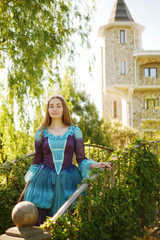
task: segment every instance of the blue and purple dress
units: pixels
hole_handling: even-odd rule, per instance
[[[46,218],[46,216],[53,216],[68,198],[71,195],[75,192],[79,184],[81,184],[82,178],[87,178],[90,172],[89,167],[91,163],[98,164],[96,161],[90,160],[85,157],[83,139],[81,131],[78,127],[71,125],[68,129],[66,133],[62,135],[55,136],[50,133],[47,128],[43,131],[42,142],[41,139],[41,134],[42,130],[38,130],[35,135],[35,157],[33,162],[25,176],[25,181],[29,183],[25,193],[24,200],[29,201],[33,203],[37,206],[39,213],[39,218],[37,224],[38,225],[42,224]],[[78,167],[73,164],[73,158],[75,152]]]

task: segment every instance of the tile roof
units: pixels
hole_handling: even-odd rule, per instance
[[[116,0],[115,4],[112,11],[108,24],[109,23],[122,21],[123,23],[124,21],[128,22],[132,21],[133,23],[134,21],[126,4],[124,0]]]

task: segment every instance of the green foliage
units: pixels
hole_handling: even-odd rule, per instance
[[[28,134],[27,130],[22,132],[16,130],[14,119],[14,114],[12,110],[9,106],[8,106],[4,104],[1,106],[0,113],[0,163],[5,163],[5,162],[15,158],[18,156],[21,156],[29,152],[33,149],[33,137]]]
[[[44,112],[42,107],[43,106],[40,105],[36,106],[36,107],[34,115],[34,119],[31,126],[33,134],[34,133],[39,129],[40,125],[41,126],[44,119],[43,112]]]
[[[136,237],[144,237],[147,229],[153,226],[156,221],[156,204],[159,199],[160,166],[157,158],[150,150],[150,146],[146,144],[145,146],[135,147],[138,144],[142,144],[142,142],[138,141],[126,148],[115,152],[111,157],[112,162],[115,166],[115,186],[110,189],[110,175],[108,171],[101,172],[97,181],[90,181],[90,188],[87,195],[82,198],[81,202],[77,204],[77,207],[73,215],[67,213],[54,223],[49,220],[45,223],[46,228],[51,230],[54,239],[76,239],[93,240],[97,239],[108,240],[132,240]]]
[[[26,172],[26,169],[28,169],[33,159],[32,157],[28,158],[16,158],[16,161],[12,164],[7,164],[2,167],[2,164],[0,167],[0,207],[1,211],[0,218],[0,234],[4,233],[7,229],[14,225],[11,219],[11,213],[14,206],[16,205],[25,184],[24,181],[24,176]]]
[[[88,34],[91,30],[90,21],[90,15],[93,9],[91,4],[89,7],[86,1],[55,0],[43,0],[39,1],[33,0],[23,0],[25,1],[12,0],[8,1],[4,0],[0,4],[1,25],[0,30],[0,46],[2,54],[0,56],[2,67],[8,67],[9,71],[8,80],[8,85],[10,92],[10,99],[16,98],[18,103],[21,104],[24,97],[38,97],[43,93],[45,88],[43,82],[47,79],[48,83],[52,84],[60,80],[61,67],[63,67],[62,60],[65,55],[66,65],[74,65],[74,53],[76,52],[75,43],[76,38],[79,44],[87,45]],[[9,60],[9,66],[7,66],[6,60]]]
[[[12,114],[16,108],[17,114],[13,114],[13,118],[19,128],[27,127],[31,129],[31,123],[33,121],[33,114],[42,103],[46,101],[48,90],[56,85],[61,88],[61,79],[65,73],[64,68],[71,69],[70,74],[73,75],[75,64],[74,58],[80,50],[80,46],[86,48],[90,47],[88,38],[91,31],[91,18],[94,7],[94,1],[89,3],[86,1],[54,0],[49,1],[45,0],[39,1],[34,0],[32,1],[5,0],[0,2],[0,13],[1,17],[0,30],[0,68],[6,72],[5,77],[2,76],[0,80],[0,95],[4,97],[4,101],[12,110]],[[34,122],[33,130],[39,124]]]
[[[131,128],[133,127],[128,126],[124,126],[121,121],[113,120],[108,119],[108,120],[103,122],[102,125],[102,129],[103,133],[107,135],[109,137],[111,145],[113,148],[118,149],[125,147],[125,145],[134,141],[142,137],[142,135],[138,130]]]

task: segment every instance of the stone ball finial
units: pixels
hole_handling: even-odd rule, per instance
[[[23,201],[15,205],[12,211],[12,219],[15,225],[19,228],[30,227],[34,226],[38,219],[38,211],[35,205],[32,203],[28,201]]]

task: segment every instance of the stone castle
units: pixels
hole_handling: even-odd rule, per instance
[[[133,20],[132,16],[125,3],[124,0],[116,0],[111,16],[107,24],[99,28],[98,34],[103,40],[103,47],[101,48],[102,74],[102,111],[104,119],[108,118],[112,119],[114,118],[123,122],[124,124],[140,130],[144,132],[153,132],[158,130],[160,125],[160,112],[159,108],[160,98],[160,50],[156,51],[149,50],[145,51],[142,47],[142,34],[145,27],[137,23]]]

